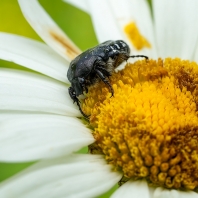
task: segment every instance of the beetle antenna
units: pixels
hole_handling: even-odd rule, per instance
[[[79,109],[81,113],[85,118],[89,120],[89,116],[88,116],[83,112],[81,108],[79,99],[76,97],[76,94],[73,88],[71,87],[69,87],[68,91],[70,96],[73,100],[74,104],[75,102],[79,108]]]
[[[150,59],[146,56],[144,55],[133,55],[128,57],[132,58],[141,57],[146,59],[146,60]]]
[[[76,101],[77,105],[78,106],[81,113],[88,121],[89,119],[90,116],[87,116],[82,110],[80,105],[80,101]]]

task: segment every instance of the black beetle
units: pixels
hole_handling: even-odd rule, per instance
[[[113,41],[109,40],[83,52],[82,54],[78,55],[75,59],[71,61],[67,74],[67,78],[71,83],[71,87],[68,89],[70,97],[73,99],[74,103],[76,102],[78,106],[80,111],[85,118],[89,116],[85,115],[80,106],[80,102],[77,97],[83,93],[83,91],[88,92],[88,87],[96,82],[100,79],[108,86],[113,97],[114,91],[110,83],[107,78],[111,75],[115,68],[119,66],[122,62],[127,60],[131,57],[142,57],[148,59],[148,57],[143,55],[138,55],[130,56],[130,49],[128,45],[124,41],[120,40]]]

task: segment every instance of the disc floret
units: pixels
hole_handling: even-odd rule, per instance
[[[170,188],[195,190],[198,186],[198,118],[197,114],[198,76],[198,66],[194,63],[177,59],[158,60],[140,61],[127,65],[124,70],[115,73],[111,76],[110,80],[114,90],[114,97],[109,97],[111,96],[108,89],[102,82],[90,87],[87,97],[83,103],[83,111],[90,116],[90,126],[94,129],[93,134],[96,140],[94,146],[95,150],[104,154],[108,163],[113,164],[116,170],[120,170],[126,178],[131,178],[135,179],[144,178],[152,185]]]

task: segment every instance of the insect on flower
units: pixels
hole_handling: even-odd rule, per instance
[[[130,56],[130,49],[128,45],[124,41],[120,40],[114,41],[110,40],[96,46],[92,48],[87,50],[81,54],[71,61],[67,74],[67,79],[71,82],[71,86],[68,90],[70,96],[74,102],[76,102],[82,115],[87,118],[88,116],[83,112],[81,108],[79,99],[77,97],[85,92],[88,93],[88,87],[94,84],[99,80],[102,80],[109,88],[112,95],[114,95],[114,91],[108,79],[109,76],[113,73],[114,69],[118,67],[123,61],[127,61],[129,58],[142,57],[148,60],[148,57],[143,55],[138,55]]]

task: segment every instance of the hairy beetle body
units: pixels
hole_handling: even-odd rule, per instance
[[[148,59],[148,57],[141,55],[134,56],[130,56],[130,50],[128,45],[124,41],[120,40],[113,41],[109,40],[94,47],[84,52],[71,61],[67,74],[68,79],[71,83],[71,87],[69,89],[69,93],[74,102],[76,102],[78,106],[80,111],[83,115],[83,116],[87,117],[82,111],[79,103],[80,103],[77,97],[85,92],[88,92],[88,87],[93,84],[98,80],[102,80],[109,88],[113,96],[114,92],[112,87],[110,83],[107,78],[111,75],[115,68],[119,66],[122,62],[128,60],[129,57],[143,57]]]

